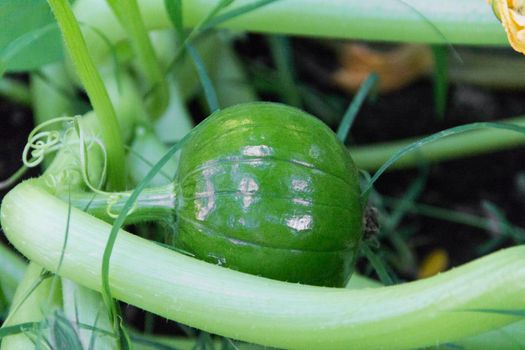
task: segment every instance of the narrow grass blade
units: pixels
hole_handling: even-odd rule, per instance
[[[71,192],[69,189],[68,194],[68,208],[66,222],[66,226],[64,240],[62,248],[60,255],[59,262],[57,268],[57,276],[60,272],[60,270],[62,265],[66,250],[69,233],[72,206],[71,203]]]
[[[180,43],[180,47],[175,54],[173,59],[168,66],[166,73],[173,69],[178,61],[182,56],[186,49],[187,44],[191,43],[203,33],[226,21],[252,11],[277,0],[266,0],[258,1],[252,4],[245,5],[224,14],[218,15],[220,12],[233,3],[233,0],[221,0],[206,16],[200,23],[198,23],[188,35],[184,35],[184,40]],[[170,21],[175,19],[179,16],[176,14],[170,14]],[[177,25],[173,23],[175,27]]]
[[[184,33],[183,18],[182,13],[183,15],[182,0],[164,0],[164,2],[166,9],[171,21],[175,28],[180,43],[184,42]]]
[[[288,37],[277,35],[279,36],[270,36],[269,41],[273,60],[276,67],[279,83],[279,88],[281,97],[285,103],[294,106],[298,108],[302,108],[301,97],[295,79],[295,72],[293,66],[293,61],[289,38]]]
[[[428,175],[428,170],[421,173],[409,186],[408,190],[404,193],[402,198],[400,199],[400,203],[394,209],[384,224],[385,228],[392,230],[399,225],[402,219],[410,210],[416,198],[418,198],[424,188],[427,181]]]
[[[131,155],[135,157],[145,164],[150,168],[154,167],[154,163],[151,162],[135,150],[129,146],[125,146],[125,148],[129,153]],[[166,173],[167,172],[161,170],[159,173],[162,176],[167,180],[168,180],[172,177]]]
[[[34,332],[38,331],[41,327],[39,322],[26,322],[28,323],[23,323],[11,326],[5,327],[0,328],[0,339],[12,335],[20,334],[21,333]]]
[[[207,72],[203,62],[199,54],[191,44],[187,44],[187,49],[195,65],[200,80],[203,87],[204,92],[205,96],[210,112],[212,113],[219,110],[219,104],[217,96],[215,89]]]
[[[481,244],[475,249],[479,255],[484,255],[495,250],[510,240],[517,244],[522,244],[524,240],[525,236],[524,230],[522,228],[512,225],[508,220],[504,214],[495,204],[488,201],[483,201],[482,206],[487,213],[489,218],[484,219],[486,228],[484,228],[492,234],[492,237]]]
[[[173,346],[157,341],[155,338],[151,337],[144,336],[141,334],[136,333],[138,334],[132,334],[131,337],[133,343],[142,345],[149,349],[166,350],[181,350],[183,349],[175,346]]]
[[[381,281],[385,285],[391,285],[395,284],[393,279],[388,272],[386,267],[382,260],[375,254],[373,253],[368,244],[365,243],[361,245],[361,249],[363,253],[369,261],[373,267]]]
[[[485,231],[490,231],[492,227],[490,219],[483,217],[448,209],[420,203],[412,202],[405,202],[408,206],[407,210],[413,213],[436,219],[455,223],[472,227],[478,228]],[[507,237],[498,236],[497,238],[489,241],[477,248],[477,253],[480,255],[484,255],[495,249],[500,244],[502,244]],[[382,196],[383,200],[388,207],[397,207],[401,205],[403,206],[404,199],[398,199],[386,196]],[[513,225],[507,221],[507,224],[512,231],[521,238],[525,237],[525,230],[517,226]]]
[[[145,25],[143,19],[137,0],[108,0],[109,4],[125,31],[138,64],[138,68],[149,85],[154,87],[151,93],[145,101],[148,113],[152,121],[157,120],[164,112],[169,102],[169,92],[166,77],[161,66]]]
[[[487,128],[508,130],[525,134],[525,127],[511,124],[492,122],[477,122],[446,129],[416,141],[402,148],[391,157],[381,166],[370,180],[362,193],[362,197],[366,197],[377,179],[392,165],[398,160],[407,154],[427,144],[442,138],[453,135],[479,129],[485,129]]]
[[[117,334],[121,334],[121,319],[120,321],[116,302],[113,300],[109,283],[109,270],[111,255],[120,229],[123,225],[128,214],[140,194],[148,184],[162,168],[184,144],[189,136],[188,134],[183,140],[171,147],[168,151],[152,168],[140,183],[139,183],[126,202],[114,223],[104,251],[102,263],[101,275],[102,279],[102,293],[103,299],[109,311],[109,317],[113,322],[114,329]]]
[[[364,82],[363,82],[355,96],[345,113],[339,126],[336,133],[339,140],[344,143],[347,137],[352,126],[356,116],[366,98],[371,90],[375,87],[379,80],[379,76],[375,73],[371,73]]]
[[[0,322],[3,321],[5,313],[6,313],[9,306],[9,303],[8,299],[5,294],[7,294],[4,292],[5,286],[4,288],[3,284],[0,284]]]
[[[10,315],[14,315],[26,301],[30,296],[41,284],[44,280],[53,276],[53,274],[46,270],[42,269],[38,279],[34,281],[34,282],[16,305],[11,305]],[[10,317],[8,316],[5,321],[7,324],[10,318]]]
[[[190,43],[201,33],[202,28],[218,13],[233,2],[233,0],[221,0],[195,28],[187,35],[184,33],[182,25],[182,4],[177,0],[173,2],[169,0],[165,0],[165,5],[168,11],[169,16],[172,23],[176,29],[179,39],[179,47],[174,58],[168,67],[168,71],[172,69],[183,53],[187,50],[194,63],[205,94],[207,103],[211,112],[219,109],[219,105],[217,95],[200,56]],[[156,88],[154,87],[148,91],[147,95]]]
[[[461,57],[457,51],[447,38],[439,28],[426,16],[418,9],[416,7],[404,0],[395,0],[409,8],[420,17],[423,21],[429,25],[432,29],[442,40],[445,45],[449,47],[452,52],[458,61],[458,62],[463,63],[463,61]]]
[[[59,349],[83,350],[83,346],[75,329],[71,324],[69,320],[60,316],[60,317],[56,313],[54,320],[51,325],[51,332],[53,339],[54,345]]]
[[[227,21],[248,13],[270,4],[279,0],[260,0],[237,8],[233,10],[227,12],[221,15],[219,15],[208,21],[204,27],[203,25],[203,30],[209,29],[217,26]]]
[[[507,237],[511,238],[516,244],[520,244],[524,243],[525,236],[522,230],[516,230],[516,227],[509,222],[502,210],[493,203],[489,201],[484,201],[482,204],[483,208],[493,217],[497,220],[497,224],[501,225],[501,235]]]
[[[440,45],[433,45],[432,49],[434,60],[434,81],[433,88],[435,113],[439,120],[443,120],[445,116],[447,101],[448,87],[449,83],[448,78],[448,47]]]
[[[118,216],[114,222],[104,250],[102,261],[101,274],[101,293],[105,304],[109,313],[109,317],[114,323],[114,330],[118,332],[120,325],[120,320],[118,316],[117,304],[113,300],[109,283],[109,271],[111,255],[116,242],[119,231],[123,225],[127,216],[140,194],[147,186],[151,181],[161,170],[168,161],[181,149],[196,130],[206,125],[210,119],[209,117],[196,127],[179,142],[173,145],[151,169],[139,184],[135,188],[127,200]]]
[[[498,309],[470,309],[465,311],[468,311],[486,313],[490,313],[504,315],[509,315],[514,316],[521,317],[525,318],[525,309],[510,310]]]

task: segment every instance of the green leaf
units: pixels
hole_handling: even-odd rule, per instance
[[[385,285],[392,285],[396,284],[394,280],[388,271],[387,267],[381,258],[373,252],[367,242],[364,242],[361,246],[361,250],[363,254],[367,258],[377,274],[381,282]]]
[[[521,317],[525,317],[525,309],[516,309],[512,310],[498,309],[473,309],[469,310],[465,310],[468,311],[484,313],[488,313],[513,316]]]
[[[256,10],[262,7],[270,4],[279,0],[261,0],[251,3],[247,4],[234,9],[220,15],[210,17],[210,18],[205,24],[202,29],[206,30],[219,25],[225,22],[240,16]],[[232,1],[226,2],[226,4],[223,8],[231,4]]]
[[[344,143],[347,137],[352,126],[356,116],[369,93],[376,85],[380,79],[376,73],[370,73],[366,80],[363,82],[355,96],[345,113],[339,126],[337,130],[337,136],[340,141]]]
[[[296,81],[295,73],[295,69],[293,65],[293,59],[290,40],[289,38],[281,35],[269,36],[270,50],[272,54],[273,60],[277,70],[279,90],[282,99],[285,103],[300,109],[302,108],[302,103],[301,98]]]
[[[409,153],[418,149],[427,144],[446,137],[479,129],[497,129],[517,132],[525,134],[525,127],[513,124],[494,122],[475,122],[446,129],[418,140],[405,146],[389,158],[377,171],[363,190],[361,196],[365,198],[367,197],[373,185],[384,172],[397,161]]]
[[[435,113],[439,120],[443,120],[445,116],[447,101],[447,97],[449,84],[448,79],[448,53],[449,49],[447,46],[439,45],[433,45],[432,48],[435,66],[434,71],[434,84],[433,88],[434,98],[434,105]]]
[[[195,66],[204,91],[204,94],[211,114],[212,113],[220,109],[216,91],[207,72],[204,64],[200,56],[196,50],[191,44],[187,44],[186,47],[192,59]]]
[[[26,322],[28,323],[23,323],[11,326],[5,327],[0,328],[0,340],[4,337],[17,334],[29,332],[36,332],[39,328],[40,330],[40,323],[38,322]]]
[[[169,16],[170,16],[171,21],[175,28],[180,42],[181,43],[183,42],[185,37],[184,32],[183,21],[182,10],[183,12],[182,4],[182,0],[165,0],[164,2]]]
[[[2,23],[2,27],[0,31],[0,66],[2,70],[11,71],[21,71],[34,69],[46,64],[63,59],[62,45],[59,32],[54,24],[54,19],[50,10],[45,0],[2,0],[0,3],[0,23]],[[8,60],[4,59],[4,55],[8,57]]]
[[[77,349],[82,350],[83,348],[78,335],[73,325],[65,318],[57,313],[55,316],[55,319],[52,325],[52,333],[54,344],[57,349]]]
[[[4,319],[6,314],[7,314],[8,308],[9,306],[7,298],[5,295],[4,288],[0,281],[0,320],[2,320]]]

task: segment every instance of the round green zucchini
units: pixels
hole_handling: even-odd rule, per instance
[[[362,231],[362,215],[357,170],[348,152],[332,131],[318,119],[298,109],[275,103],[250,103],[227,108],[214,114],[200,127],[196,129],[182,150],[176,181],[177,192],[175,244],[200,259],[244,272],[285,281],[324,286],[344,286],[352,272]]]

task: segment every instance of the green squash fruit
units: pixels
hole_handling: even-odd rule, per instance
[[[183,149],[177,174],[176,245],[203,260],[248,273],[285,281],[324,286],[344,286],[352,271],[362,231],[362,216],[357,170],[348,152],[332,131],[319,120],[298,109],[274,103],[250,103],[227,108],[214,114],[195,130]]]

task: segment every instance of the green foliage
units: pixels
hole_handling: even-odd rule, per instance
[[[63,59],[62,45],[58,28],[55,23],[54,19],[46,0],[4,0],[0,2],[0,23],[2,23],[2,28],[0,31],[0,72],[5,71],[25,71],[34,69],[46,64]]]
[[[370,180],[368,184],[363,191],[362,196],[366,198],[374,183],[392,165],[407,154],[427,144],[438,140],[447,137],[458,134],[480,129],[500,129],[518,132],[519,133],[525,134],[525,127],[517,125],[493,122],[477,122],[447,129],[418,140],[400,149],[393,155],[381,166]]]
[[[434,60],[434,96],[435,112],[437,117],[442,120],[445,115],[447,103],[448,85],[449,87],[448,74],[448,61],[449,47],[440,45],[433,45],[432,49]]]
[[[276,67],[277,75],[279,80],[276,84],[283,102],[287,104],[298,108],[302,108],[302,103],[299,89],[297,88],[291,48],[289,38],[284,36],[270,36],[269,39],[270,48],[273,60]]]
[[[35,333],[39,331],[42,325],[38,322],[28,322],[26,323],[22,323],[11,326],[3,327],[0,328],[0,340],[5,337],[22,333],[31,332],[35,332]]]
[[[371,73],[363,83],[360,87],[357,93],[351,103],[348,107],[337,130],[337,136],[341,142],[345,142],[347,138],[349,133],[357,114],[369,93],[375,86],[378,82],[379,79],[376,73]]]
[[[4,30],[0,33],[0,70],[14,71],[36,69],[47,63],[63,59],[62,48],[56,25],[45,1],[28,0],[18,1],[9,0],[0,3],[0,23],[5,24]],[[195,65],[210,112],[218,110],[220,106],[213,79],[196,48],[196,41],[205,33],[219,26],[227,26],[229,21],[277,1],[273,0],[252,1],[231,9],[234,0],[218,0],[191,30],[184,30],[183,0],[165,0],[164,4],[176,33],[179,46],[175,54],[170,69],[186,52]],[[97,75],[98,67],[94,67],[82,42],[82,37],[66,1],[49,0],[56,10],[61,5],[63,10],[56,12],[79,75],[98,113],[109,116],[99,122],[103,133],[113,129],[113,135],[105,138],[105,142],[111,153],[122,144],[109,99],[104,94],[104,86],[90,79]],[[127,199],[114,223],[104,251],[101,274],[103,299],[108,307],[115,334],[108,334],[119,339],[119,347],[126,349],[141,336],[129,335],[118,306],[112,298],[110,286],[110,262],[118,234],[141,192],[162,168],[189,139],[185,138],[175,145],[155,164],[148,163],[140,154],[136,156],[152,168]],[[316,106],[327,114],[335,114],[331,96],[320,94],[296,81],[289,38],[279,35],[270,40],[274,62],[276,67],[268,88],[279,94],[282,100],[294,105]],[[33,334],[36,339],[51,343],[58,348],[82,349],[78,328],[89,328],[93,330],[89,348],[94,348],[96,330],[96,321],[90,326],[80,324],[78,320],[72,321],[57,311],[53,316],[42,322],[29,322],[0,329],[0,337],[22,333]],[[422,176],[412,183],[404,196],[390,212],[385,220],[385,226],[378,239],[387,238],[394,248],[394,255],[404,256],[409,249],[404,240],[412,233],[399,227],[403,217],[419,205],[415,202],[423,187],[426,179],[426,172],[421,172]],[[372,197],[380,195],[373,192],[372,185],[384,172],[400,158],[426,144],[448,136],[482,128],[492,128],[515,131],[523,133],[525,128],[513,125],[497,123],[475,123],[443,131],[410,144],[398,152],[384,164],[368,183],[363,196],[364,204],[369,193]],[[390,266],[388,251],[384,249],[375,249],[374,240],[366,240],[362,250],[385,285],[397,283],[397,279]],[[348,108],[336,134],[342,142],[346,139],[357,113],[366,97],[377,81],[377,77],[373,74],[366,80]],[[137,11],[127,19],[123,8],[119,8],[118,1],[110,1],[132,41],[139,40],[137,55],[147,54],[150,49],[146,31],[146,24],[133,28],[139,15]],[[492,250],[507,239],[523,244],[523,232],[509,223],[502,212],[493,204],[488,203],[484,207],[502,227],[502,236],[481,249]],[[437,63],[436,88],[436,100],[437,114],[444,115],[446,103],[446,66],[444,62],[447,49],[436,52]],[[408,2],[397,0],[425,22],[444,44],[450,44],[447,38],[440,30],[420,9]],[[155,62],[143,58],[145,68],[155,66],[155,72],[149,71],[151,89],[147,97],[165,83]],[[82,24],[96,32],[111,49],[120,92],[120,70],[115,45],[102,31],[87,24]],[[219,347],[208,332],[199,332],[193,348],[200,349],[211,349]],[[68,207],[64,241],[58,263],[57,274],[61,272],[62,264],[66,256],[72,207],[70,202]],[[123,189],[127,174],[123,167],[117,166],[112,176],[113,188]],[[521,317],[525,316],[523,310],[480,309],[476,311]],[[143,343],[159,349],[177,349],[177,347],[142,339]],[[221,338],[221,349],[236,349],[237,345],[227,338]],[[0,310],[9,303],[9,297],[2,288],[0,294]],[[28,293],[32,293],[44,279],[49,277],[49,272],[44,272]],[[144,118],[142,127],[152,128],[152,119]],[[51,339],[43,339],[43,328],[49,328]],[[8,186],[22,174],[22,169],[12,180],[0,184]],[[140,70],[133,63],[122,70]],[[279,15],[269,21],[273,31],[273,21],[280,22]],[[22,91],[23,101],[28,102],[27,91]],[[445,344],[451,348],[461,348],[461,345]],[[68,91],[64,96],[70,98],[75,94]],[[83,144],[83,151],[88,153],[88,147]],[[472,222],[472,218],[457,218]],[[169,179],[172,174],[162,174]],[[14,305],[15,313],[20,305]],[[119,161],[111,160],[112,166]]]
[[[57,349],[61,349],[82,350],[83,347],[78,334],[74,327],[69,320],[61,315],[60,313],[56,312],[54,317],[52,321],[51,329],[52,341],[54,345]]]
[[[200,56],[196,50],[191,44],[187,44],[186,46],[189,54],[193,61],[197,70],[204,92],[210,113],[212,113],[220,109],[217,94],[214,88],[210,78],[204,66],[204,64]]]
[[[219,15],[213,16],[203,24],[203,30],[207,30],[220,25],[223,23],[240,16],[249,13],[258,9],[264,6],[269,5],[280,0],[258,0],[251,3],[238,7],[237,8],[221,14]],[[221,7],[217,13],[224,7],[229,5],[234,2],[226,0],[227,1],[222,1],[226,5]]]

